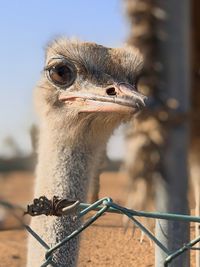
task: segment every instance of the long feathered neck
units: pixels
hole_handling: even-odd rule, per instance
[[[67,133],[61,129],[60,131],[47,127],[43,127],[40,134],[39,149],[39,154],[37,170],[37,175],[35,189],[35,198],[44,195],[49,198],[56,196],[62,198],[66,198],[70,200],[76,200],[85,201],[87,193],[87,188],[88,182],[93,173],[93,171],[98,163],[98,158],[106,142],[101,143],[104,138],[96,139],[95,147],[90,135],[86,140],[86,135],[79,136],[79,140],[77,140],[77,136],[74,136],[74,141],[69,132]],[[54,245],[75,230],[80,224],[80,220],[74,221],[74,215],[67,215],[69,216],[57,217],[51,217],[41,216],[32,219],[31,226],[50,247]],[[77,258],[79,242],[78,238],[75,238],[54,253],[52,266],[61,267],[75,267],[77,262]],[[28,261],[27,267],[37,267],[41,265],[44,260],[44,249],[31,237],[29,238]]]
[[[60,139],[60,136],[53,135],[50,137],[46,137],[45,133],[41,133],[41,136],[39,152],[39,159],[37,169],[37,176],[35,192],[38,196],[44,194],[48,197],[55,195],[65,198],[76,199],[83,201],[85,201],[87,184],[89,179],[92,174],[92,167],[91,160],[95,153],[99,151],[91,150],[89,145],[78,142],[73,144],[65,138],[63,143]]]

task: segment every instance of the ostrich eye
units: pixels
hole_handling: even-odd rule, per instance
[[[47,68],[47,75],[48,79],[56,85],[63,88],[70,87],[68,86],[72,85],[76,77],[76,73],[74,68],[69,63],[63,62],[59,62],[61,63],[57,63],[57,64]]]

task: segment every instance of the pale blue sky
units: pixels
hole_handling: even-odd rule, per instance
[[[8,135],[14,136],[19,144],[26,150],[30,148],[27,132],[28,128],[34,120],[34,114],[32,106],[32,91],[39,77],[40,71],[42,70],[45,44],[53,38],[60,35],[64,35],[68,37],[74,36],[87,41],[92,41],[109,46],[117,46],[122,44],[127,37],[128,28],[123,9],[123,2],[119,0],[44,0],[34,0],[30,1],[20,0],[9,0],[5,1],[1,1],[0,16],[0,33],[1,39],[0,48],[0,60],[1,58],[0,71],[1,82],[0,89],[0,155],[2,151],[2,140]],[[121,154],[121,147],[118,152],[115,148],[112,154]],[[115,147],[117,142],[121,143],[118,138],[111,147]]]

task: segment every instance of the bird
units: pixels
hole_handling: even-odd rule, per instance
[[[38,162],[36,169],[36,178],[34,190],[34,198],[44,196],[51,199],[55,196],[73,201],[85,202],[89,180],[93,177],[101,161],[108,140],[115,128],[124,122],[128,121],[145,106],[145,97],[137,91],[137,78],[142,68],[143,59],[138,50],[127,46],[116,48],[111,48],[93,43],[61,37],[52,41],[47,45],[44,70],[34,92],[34,98],[35,108],[39,118]],[[74,219],[74,214],[57,217],[42,215],[31,219],[30,227],[51,247],[62,240],[81,225],[80,219]],[[53,253],[51,266],[67,267],[75,267],[77,262],[79,243],[79,238],[77,237],[68,242]],[[33,237],[29,235],[28,244],[27,267],[38,267],[44,263],[45,250]]]

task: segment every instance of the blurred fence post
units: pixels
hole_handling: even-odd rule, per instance
[[[191,25],[192,47],[191,45],[192,57],[192,78],[191,111],[195,116],[192,117],[191,124],[191,129],[190,158],[191,178],[193,189],[193,193],[195,197],[195,215],[200,217],[200,125],[199,121],[200,117],[199,115],[200,113],[200,18],[199,14],[200,6],[200,0],[192,0],[191,13],[192,16],[191,21],[192,21]],[[200,250],[195,250],[196,258],[196,267],[200,267]],[[200,236],[200,231],[199,224],[195,224],[195,236]],[[195,246],[200,248],[200,242]]]
[[[166,0],[168,1],[158,0],[158,5],[167,15],[167,19],[157,25],[158,26],[157,33],[163,34],[163,41],[158,41],[159,60],[163,67],[163,71],[161,71],[160,80],[161,89],[165,94],[166,103],[170,110],[172,116],[178,112],[180,119],[179,123],[176,123],[167,129],[167,138],[162,157],[163,157],[161,171],[161,175],[156,184],[156,206],[158,211],[176,213],[189,214],[187,195],[188,187],[188,172],[187,168],[188,156],[188,124],[184,118],[189,109],[189,104],[190,96],[189,92],[190,84],[189,44],[190,40],[190,7],[189,0]],[[156,227],[156,237],[171,251],[176,249],[189,240],[189,225],[185,223],[157,220]],[[189,253],[185,253],[168,266],[172,267],[189,267]],[[156,267],[163,267],[163,263],[166,256],[159,248],[156,248]]]

